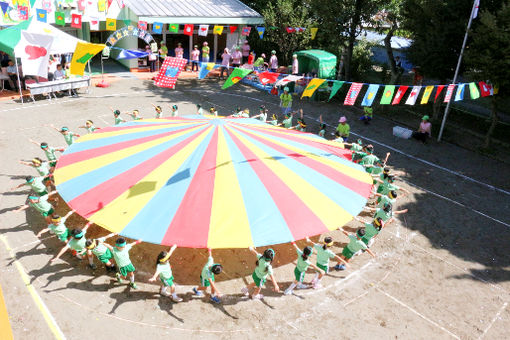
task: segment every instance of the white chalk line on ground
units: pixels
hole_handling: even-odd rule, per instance
[[[478,339],[483,339],[487,333],[496,321],[500,316],[501,314],[506,308],[508,304],[508,302],[505,302],[500,308],[494,317],[489,324],[485,329]]]

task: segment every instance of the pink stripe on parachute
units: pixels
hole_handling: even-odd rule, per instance
[[[320,234],[329,231],[323,223],[313,211],[289,188],[287,184],[274,174],[272,170],[239,140],[237,136],[230,134],[233,140],[260,180],[270,195],[285,221],[290,232],[295,240],[302,239],[310,235]]]
[[[214,133],[198,167],[193,177],[176,213],[161,242],[162,245],[166,245],[177,244],[184,247],[207,248],[213,196],[214,191],[215,171],[217,159],[218,129],[215,129]]]
[[[186,145],[201,135],[200,133],[197,133],[142,163],[106,181],[87,191],[68,202],[68,205],[78,212],[83,217],[88,218],[95,213],[111,202],[123,193],[131,188],[147,175],[166,161]]]
[[[62,168],[68,165],[78,162],[91,159],[97,157],[107,154],[113,153],[134,146],[144,143],[152,141],[157,139],[166,137],[170,135],[186,131],[199,126],[200,125],[195,125],[185,128],[181,129],[135,139],[130,140],[110,145],[106,145],[101,147],[96,148],[77,152],[65,155],[59,159],[58,163],[58,168]]]
[[[250,132],[244,131],[243,132],[255,139],[277,151],[312,169],[356,193],[364,197],[367,197],[371,190],[372,185],[362,182],[318,161],[301,154],[297,153],[294,151],[286,148],[271,141],[266,140]],[[352,171],[356,171],[354,168]]]

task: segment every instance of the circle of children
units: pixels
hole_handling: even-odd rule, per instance
[[[321,287],[321,280],[330,270],[330,260],[336,260],[335,270],[344,270],[354,256],[365,252],[375,257],[370,247],[380,232],[393,221],[393,215],[406,213],[408,209],[398,211],[394,210],[396,199],[410,193],[395,184],[395,176],[403,173],[392,173],[386,165],[389,155],[383,161],[373,154],[373,145],[364,145],[361,140],[347,143],[350,129],[345,117],[341,117],[335,133],[337,140],[352,151],[352,161],[361,165],[372,175],[374,184],[374,207],[365,207],[366,210],[375,213],[370,221],[355,217],[365,225],[352,234],[340,228],[343,233],[349,238],[349,242],[337,256],[331,249],[334,240],[329,236],[324,238],[320,244],[307,240],[310,245],[300,250],[294,242],[297,253],[297,264],[294,270],[295,279],[283,294],[291,294],[295,288],[299,289],[311,287],[315,289]],[[52,233],[65,244],[58,254],[49,261],[53,262],[58,259],[69,249],[79,259],[87,257],[90,268],[95,269],[94,257],[105,265],[107,272],[115,272],[119,284],[129,277],[129,284],[134,289],[138,288],[135,282],[135,268],[130,259],[129,252],[132,247],[139,244],[141,240],[129,243],[122,237],[117,238],[112,246],[105,241],[117,234],[113,233],[97,239],[87,238],[85,233],[92,222],[88,222],[83,228],[68,229],[65,222],[75,211],[71,210],[64,216],[56,215],[52,202],[59,202],[49,197],[57,193],[53,191],[52,174],[57,162],[57,152],[63,153],[65,147],[53,147],[44,142],[29,141],[41,147],[48,161],[36,157],[29,161],[20,161],[21,164],[32,167],[37,171],[38,176],[27,176],[26,181],[11,189],[11,191],[28,185],[33,191],[28,198],[28,204],[22,206],[16,210],[21,211],[31,207],[35,208],[45,219],[47,226],[37,234],[38,237],[47,232]],[[261,290],[269,277],[272,282],[274,291],[279,293],[280,289],[273,272],[272,263],[276,255],[275,250],[267,249],[261,254],[253,248],[249,248],[256,260],[252,277],[254,281],[242,289],[242,293],[254,299],[262,299]],[[163,251],[155,257],[156,271],[149,281],[154,282],[159,277],[161,284],[161,295],[168,296],[177,303],[183,300],[176,294],[175,284],[169,260],[177,246],[173,245],[167,252]],[[196,297],[204,296],[208,288],[211,288],[210,299],[215,303],[221,303],[221,294],[215,282],[215,275],[222,273],[222,265],[214,261],[211,250],[209,250],[209,257],[200,274],[200,285],[192,290]],[[287,128],[305,131],[306,126],[300,109],[299,125],[292,126],[292,116],[298,112],[291,112],[286,104],[282,109],[285,113],[285,119],[279,125],[275,114],[271,120],[267,121],[268,110],[262,105],[258,115],[252,116],[265,122]],[[70,131],[68,127],[57,128],[50,126],[63,135],[67,145],[71,145],[79,135]],[[310,285],[304,284],[305,274],[309,268],[315,270],[316,274]],[[126,121],[120,117],[121,112],[111,108],[115,125]],[[85,125],[80,127],[91,133],[97,129],[92,121],[88,120]],[[249,109],[239,110],[231,116],[240,117],[249,117]],[[126,113],[134,120],[142,119],[138,110]],[[163,111],[161,107],[153,104],[156,118],[161,118]],[[178,105],[170,105],[171,116],[178,116]],[[326,125],[321,122],[319,135],[325,136]],[[217,115],[217,111],[212,107],[209,113]],[[198,113],[203,114],[202,108],[197,104]],[[311,257],[316,252],[315,265]]]

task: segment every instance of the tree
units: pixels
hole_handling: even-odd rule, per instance
[[[486,135],[483,147],[488,148],[490,144],[491,138],[499,119],[497,112],[499,103],[502,97],[508,97],[510,94],[510,58],[507,57],[510,55],[510,1],[506,1],[501,8],[493,13],[486,11],[482,11],[480,15],[479,22],[475,29],[470,33],[472,41],[466,50],[466,64],[470,68],[470,72],[479,79],[487,79],[495,86],[495,93],[491,100],[491,123]]]

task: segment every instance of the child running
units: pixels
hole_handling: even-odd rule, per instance
[[[85,243],[86,252],[89,260],[89,265],[94,271],[97,267],[93,262],[93,255],[95,255],[101,263],[105,264],[106,269],[109,273],[110,271],[114,272],[117,270],[116,266],[111,261],[113,255],[110,249],[104,245],[105,240],[116,235],[116,233],[111,233],[105,236],[95,239],[87,239]]]
[[[136,109],[131,112],[133,113],[126,112],[126,114],[132,117],[134,121],[138,120],[142,120],[144,118],[140,116],[139,110],[136,110]]]
[[[303,283],[306,272],[309,266],[313,268],[322,275],[324,275],[324,271],[318,267],[311,263],[309,258],[313,252],[313,247],[307,246],[301,251],[297,246],[295,242],[292,242],[292,244],[295,248],[297,252],[298,256],[297,262],[296,266],[294,270],[295,278],[294,282],[284,291],[284,295],[290,295],[296,287],[299,289],[305,289],[309,287],[309,286]]]
[[[39,196],[43,196],[48,194],[48,188],[46,185],[46,177],[41,176],[39,177],[27,176],[25,179],[25,183],[22,183],[17,186],[10,189],[10,191],[13,191],[24,186],[28,186]]]
[[[79,126],[79,128],[86,129],[88,133],[92,133],[98,129],[100,128],[95,127],[93,121],[91,120],[87,120],[84,126]]]
[[[215,283],[215,276],[213,275],[218,275],[222,272],[222,268],[221,264],[215,263],[212,255],[212,250],[208,248],[209,255],[208,260],[202,270],[200,277],[201,284],[199,287],[193,288],[193,291],[197,297],[203,297],[205,292],[210,285],[211,289],[211,295],[210,300],[215,303],[220,303],[221,294],[218,289]]]
[[[156,119],[158,119],[162,118],[162,110],[161,106],[153,104],[152,102],[151,104],[154,108],[156,113],[155,116]]]
[[[53,234],[61,241],[65,243],[69,240],[70,232],[65,223],[68,217],[69,217],[76,211],[71,210],[63,217],[57,214],[53,214],[51,217],[51,223],[48,227],[41,230],[36,236],[41,237],[44,233],[49,232]]]
[[[85,235],[87,230],[92,223],[93,222],[88,222],[83,229],[77,228],[73,229],[71,233],[71,238],[55,257],[50,260],[50,262],[53,262],[60,258],[68,249],[71,249],[72,253],[76,257],[81,260],[86,252],[86,240]],[[93,268],[92,267],[92,263],[90,258],[89,261],[89,267]]]
[[[257,259],[256,263],[256,267],[252,275],[254,282],[245,287],[243,287],[241,291],[244,295],[249,296],[250,289],[254,288],[253,294],[251,295],[252,299],[262,299],[263,295],[260,292],[263,285],[264,287],[267,277],[269,276],[273,284],[273,290],[276,292],[280,292],[279,287],[273,274],[273,270],[271,264],[274,258],[275,254],[274,250],[269,248],[265,250],[263,255],[256,252],[255,248],[249,246],[249,250],[256,255]]]
[[[171,117],[177,117],[179,115],[178,112],[178,107],[175,103],[174,105],[171,105]]]
[[[29,202],[26,204],[15,210],[15,212],[19,212],[25,210],[30,207],[34,208],[41,213],[45,220],[48,225],[51,223],[51,216],[54,212],[54,208],[51,203],[48,202],[48,198],[54,194],[58,191],[53,191],[43,196],[31,195],[28,198]]]
[[[129,244],[128,245],[124,238],[118,238],[115,243],[115,247],[113,247],[108,244],[104,243],[104,245],[112,251],[114,259],[117,264],[119,271],[116,275],[118,283],[123,283],[123,279],[129,276],[130,285],[132,289],[137,289],[137,286],[135,282],[135,277],[134,273],[136,269],[133,265],[130,259],[129,254],[129,250],[135,245],[140,244],[143,240],[138,240]]]
[[[334,253],[329,249],[333,244],[333,239],[329,236],[324,238],[323,244],[317,244],[312,241],[308,238],[305,239],[310,243],[312,243],[314,248],[317,252],[317,256],[316,263],[317,267],[324,271],[324,273],[317,273],[315,277],[312,281],[312,286],[315,290],[321,287],[320,281],[325,275],[329,273],[329,260],[334,258],[339,262],[343,262],[344,265],[348,266],[347,262],[340,257]]]
[[[174,279],[169,261],[169,259],[172,254],[177,247],[177,245],[173,245],[168,252],[161,251],[157,257],[156,264],[156,270],[153,276],[149,280],[149,282],[155,282],[158,275],[162,283],[160,294],[164,296],[172,296],[172,300],[175,302],[180,302],[184,300],[176,295]],[[170,287],[170,292],[169,294],[166,287]]]
[[[368,252],[371,256],[376,257],[374,253],[369,250],[367,246],[361,239],[365,234],[365,229],[361,228],[354,234],[350,234],[341,228],[340,228],[343,233],[349,238],[349,243],[345,247],[342,252],[340,256],[345,262],[349,262],[354,256],[358,254],[363,250]],[[345,270],[345,265],[338,262],[336,266],[335,265],[335,270]]]
[[[120,110],[114,110],[111,106],[110,108],[114,115],[114,125],[119,125],[119,124],[127,122],[127,121],[122,118],[120,118],[121,113]]]
[[[57,159],[56,152],[64,152],[65,148],[59,147],[55,148],[48,145],[48,143],[44,142],[39,143],[31,139],[29,139],[30,142],[36,145],[40,146],[40,147],[45,154],[49,162],[50,166],[50,172],[53,172],[57,162]]]
[[[68,127],[63,126],[60,130],[56,128],[52,123],[50,126],[51,127],[58,132],[60,132],[63,136],[68,146],[72,145],[74,141],[75,138],[79,138],[81,136],[80,135],[73,132],[69,131]]]

